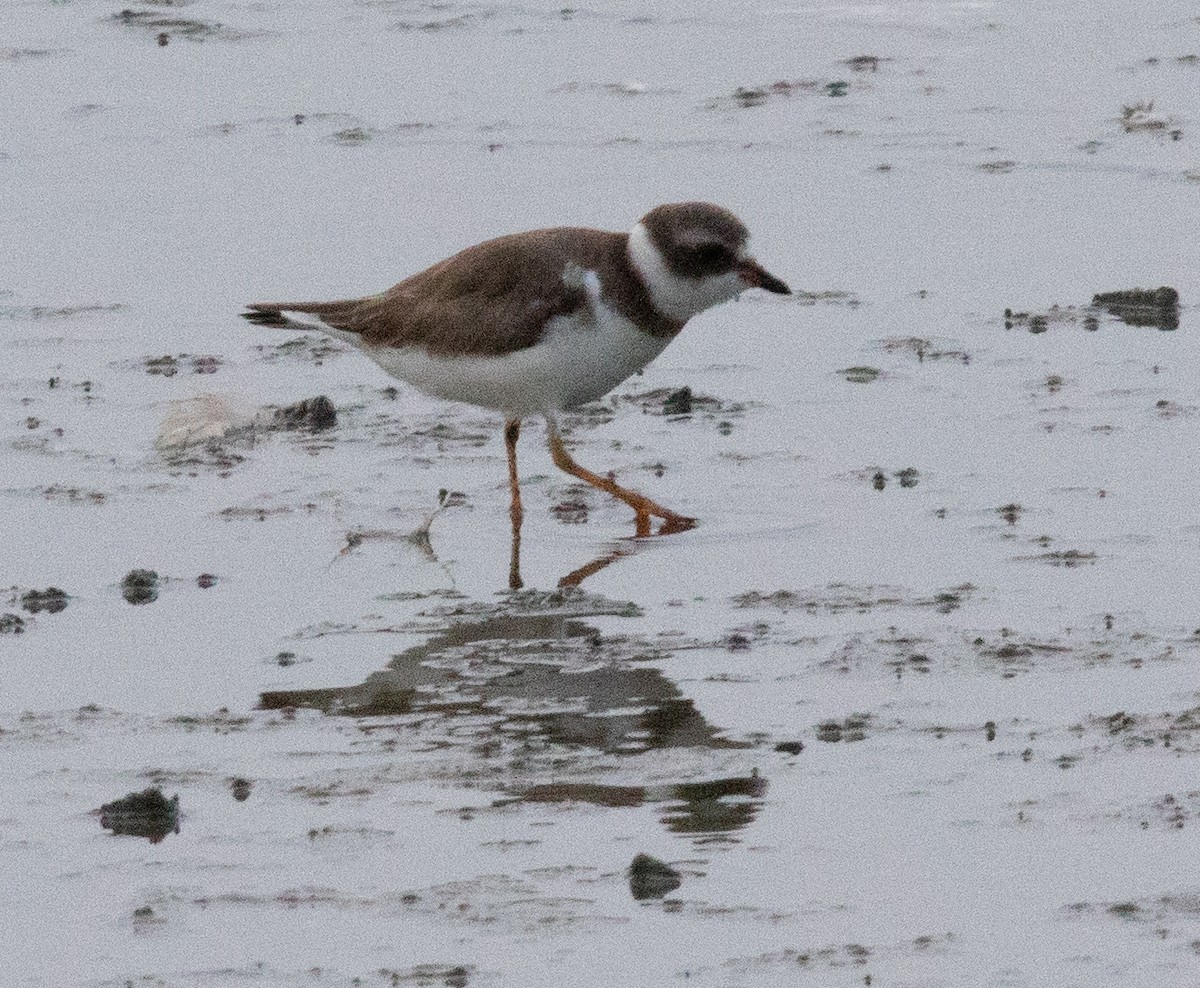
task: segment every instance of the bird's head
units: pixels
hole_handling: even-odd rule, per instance
[[[656,308],[670,318],[683,322],[706,309],[735,297],[747,288],[760,287],[773,293],[790,294],[788,285],[762,268],[748,252],[749,231],[733,213],[717,205],[701,202],[687,202],[661,205],[647,213],[631,231],[629,243],[630,260],[644,283]]]

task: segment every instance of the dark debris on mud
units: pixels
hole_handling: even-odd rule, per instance
[[[44,611],[51,614],[56,614],[66,609],[70,597],[62,589],[55,587],[49,587],[43,590],[29,590],[20,595],[19,600],[21,608],[31,614],[37,614]]]
[[[1153,290],[1136,289],[1098,293],[1093,296],[1092,305],[1103,309],[1127,324],[1136,327],[1150,327],[1162,330],[1176,330],[1179,324],[1179,294],[1176,289],[1164,286]]]
[[[169,833],[179,833],[179,798],[178,794],[168,799],[159,787],[151,787],[139,792],[134,792],[105,804],[99,810],[101,826],[117,835],[128,835],[148,838],[153,843],[160,843]]]
[[[891,477],[898,482],[899,488],[910,489],[916,487],[919,482],[919,473],[915,467],[906,467],[892,473]],[[883,469],[875,469],[871,474],[871,483],[873,488],[878,491],[886,490],[888,483],[888,475]]]
[[[195,374],[212,374],[217,372],[223,364],[222,358],[214,355],[170,354],[143,358],[138,365],[149,375],[155,376],[172,377],[185,370]]]
[[[825,588],[799,591],[781,590],[772,592],[752,591],[733,597],[733,603],[740,608],[768,607],[784,612],[802,610],[811,614],[824,613],[836,614],[846,612],[867,613],[877,609],[906,607],[915,608],[932,608],[941,613],[950,613],[972,598],[977,589],[973,584],[965,583],[927,596],[919,595],[901,588],[876,586],[858,587],[842,584],[832,584]]]
[[[728,95],[712,98],[705,105],[709,110],[732,109],[744,109],[757,107],[778,99],[787,99],[801,94],[820,95],[836,98],[847,96],[851,83],[842,79],[831,80],[819,79],[798,79],[794,80],[779,80],[768,84],[740,86]],[[863,71],[873,61],[877,69],[879,60],[873,56],[859,56],[863,61],[850,66],[855,71]],[[858,63],[865,67],[859,69]]]
[[[120,303],[98,303],[69,306],[0,306],[0,318],[9,318],[23,320],[58,319],[122,311],[127,307]]]
[[[851,714],[841,721],[833,719],[820,722],[815,729],[817,739],[826,743],[851,742],[862,741],[867,738],[866,730],[871,721],[871,714]]]
[[[1021,561],[1035,561],[1066,568],[1076,568],[1088,565],[1094,565],[1098,558],[1097,553],[1085,550],[1069,549],[1067,550],[1053,550],[1038,554],[1015,557]]]
[[[133,569],[121,580],[121,589],[122,595],[127,602],[134,605],[143,605],[153,602],[158,598],[160,587],[159,574],[153,570],[141,569]]]
[[[146,0],[137,9],[125,8],[113,14],[111,20],[119,25],[142,29],[152,35],[159,46],[166,46],[172,38],[179,37],[194,41],[221,39],[229,40],[240,36],[239,32],[233,31],[219,23],[174,15],[162,9],[185,5],[179,0]]]
[[[337,413],[333,403],[325,394],[311,398],[302,400],[286,406],[278,407],[269,406],[272,411],[272,421],[274,428],[285,431],[298,430],[305,430],[313,432],[321,431],[334,427],[337,423]]]
[[[1046,332],[1054,325],[1080,325],[1089,333],[1098,330],[1101,316],[1108,315],[1129,326],[1170,331],[1178,330],[1180,313],[1179,292],[1173,288],[1165,286],[1155,289],[1132,289],[1095,293],[1090,305],[1064,307],[1056,304],[1041,313],[1006,308],[1003,313],[1005,330],[1020,326],[1035,335]]]
[[[694,415],[708,420],[718,416],[727,418],[742,415],[752,406],[742,402],[728,401],[714,396],[696,392],[689,385],[679,387],[664,387],[645,392],[623,394],[618,398],[619,402],[639,407],[644,414],[659,415],[679,421],[685,421]]]
[[[5,634],[19,635],[24,633],[26,629],[26,620],[19,615],[9,612],[0,614],[0,635]]]
[[[322,335],[313,334],[294,335],[279,343],[255,345],[253,349],[260,355],[260,359],[267,364],[289,359],[301,360],[320,366],[330,357],[348,352],[349,346]]]
[[[645,853],[638,853],[626,871],[632,896],[635,900],[660,899],[682,886],[683,877],[679,872],[664,862]]]
[[[887,337],[879,341],[879,346],[886,354],[907,354],[916,358],[919,364],[928,361],[948,361],[968,365],[971,361],[971,355],[963,349],[945,344],[939,344],[930,339],[916,336]]]

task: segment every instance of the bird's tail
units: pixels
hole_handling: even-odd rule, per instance
[[[288,319],[285,313],[292,312],[317,316],[323,322],[330,326],[343,330],[347,329],[348,317],[361,303],[362,299],[353,299],[325,302],[252,303],[247,305],[247,311],[241,313],[242,317],[255,324],[267,326],[312,325]]]

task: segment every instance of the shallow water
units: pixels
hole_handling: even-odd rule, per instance
[[[133,5],[73,1],[10,4],[0,54],[0,229],[13,250],[0,273],[3,543],[0,696],[0,960],[14,985],[568,984],[1190,985],[1199,946],[1194,759],[1200,744],[1196,386],[1195,107],[1200,26],[1188,5],[937,3],[556,6],[410,3]],[[499,423],[484,412],[422,398],[338,344],[247,326],[235,313],[259,296],[339,297],[376,291],[471,241],[561,222],[624,229],[654,203],[702,196],[744,216],[763,264],[800,290],[792,299],[752,295],[700,317],[652,366],[569,423],[574,455],[702,522],[692,532],[638,541],[626,508],[555,473],[533,422],[522,436],[524,592],[510,594],[507,488]],[[98,807],[154,785],[179,799],[178,829],[156,842],[104,829]],[[168,457],[154,445],[176,402],[191,399],[240,423],[227,442]],[[1181,294],[1177,330],[1134,325],[1091,301],[1096,293],[1165,285]],[[267,409],[323,394],[338,410],[333,429],[280,431]],[[640,852],[672,865],[683,881],[660,897],[635,898],[626,869]],[[662,397],[685,385],[697,396],[691,415],[664,415]],[[131,605],[126,576],[153,570],[153,599]],[[40,609],[28,591],[65,590],[65,609]]]

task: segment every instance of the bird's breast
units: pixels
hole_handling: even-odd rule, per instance
[[[516,416],[558,412],[599,398],[655,358],[670,340],[648,334],[599,300],[570,314],[549,319],[537,343],[507,354],[482,356],[431,354],[422,347],[374,348],[368,352],[385,371],[436,397],[465,402]]]

